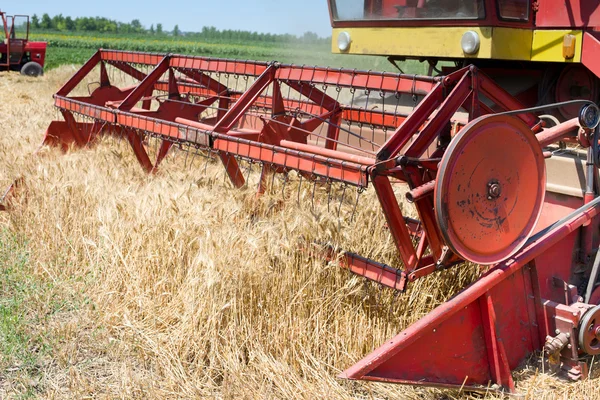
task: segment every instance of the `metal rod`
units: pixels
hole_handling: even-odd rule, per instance
[[[432,180],[409,191],[405,195],[408,201],[412,202],[416,202],[425,197],[432,194],[434,191],[436,180]]]

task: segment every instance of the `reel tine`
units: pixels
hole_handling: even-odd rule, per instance
[[[303,176],[300,172],[299,175],[299,179],[297,197],[297,205],[300,209],[301,208],[300,199],[301,189],[303,180]]]
[[[271,172],[271,185],[270,185],[272,193],[275,189],[275,178],[276,172],[277,171],[273,170]]]
[[[362,193],[362,192],[361,188],[357,188],[357,191],[356,200],[353,207],[351,215],[350,222],[354,222],[354,217],[355,219],[358,204],[360,196]]]
[[[337,216],[338,221],[340,220],[340,216],[341,210],[343,203],[347,187],[346,183],[341,186],[343,187],[342,191],[342,195],[340,199]]]
[[[332,194],[333,185],[329,180],[325,183],[328,185],[327,188],[327,198],[328,196],[327,205],[327,211],[330,212],[330,205]]]
[[[282,190],[281,195],[284,200],[285,198],[285,188],[288,182],[288,172],[286,171],[283,172],[282,186]]]
[[[313,179],[313,187],[311,201],[311,208],[313,212],[315,209],[314,202],[316,187],[317,183],[315,179]]]

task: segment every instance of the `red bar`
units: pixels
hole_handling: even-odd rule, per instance
[[[439,83],[419,104],[413,111],[411,115],[407,117],[394,133],[381,148],[378,153],[378,160],[385,160],[397,156],[398,154],[414,136],[431,115],[439,106],[443,99],[444,88]]]
[[[217,132],[224,133],[231,129],[232,126],[237,122],[256,100],[259,96],[273,81],[274,72],[273,66],[269,66],[265,71],[239,99],[217,123],[213,129]]]
[[[267,63],[248,61],[240,61],[221,59],[216,59],[188,56],[173,55],[170,61],[170,66],[176,68],[196,70],[199,70],[207,72],[216,72],[241,75],[258,76],[262,74],[267,69],[268,65]]]
[[[558,141],[566,136],[576,136],[578,131],[580,127],[578,122],[578,118],[574,118],[564,122],[556,126],[543,130],[536,135],[541,147],[545,147],[549,145]]]
[[[140,52],[136,52],[113,50],[105,50],[101,49],[99,51],[101,55],[101,59],[104,61],[114,61],[122,63],[127,63],[147,65],[158,65],[161,61],[167,54],[144,53]]]
[[[281,139],[280,146],[308,153],[317,154],[329,158],[361,164],[365,166],[373,166],[377,160],[366,157],[359,156],[334,150],[332,150],[315,146]]]
[[[152,72],[145,77],[121,104],[118,109],[124,111],[129,111],[148,91],[169,68],[169,56],[166,56],[152,71]],[[169,91],[169,87],[167,83],[167,92]]]
[[[373,175],[372,182],[385,216],[389,228],[406,270],[410,273],[417,266],[418,260],[413,244],[397,200],[388,178],[384,176]]]
[[[65,85],[59,89],[56,95],[66,96],[82,81],[85,76],[87,76],[100,61],[101,59],[100,52],[98,51],[85,63]]]
[[[314,175],[348,183],[356,186],[365,187],[368,182],[367,167],[357,164],[349,162],[336,160],[313,154],[307,153],[272,145],[254,142],[229,136],[224,134],[212,134],[218,139],[214,141],[214,149],[233,154],[256,161],[260,161],[308,173]]]
[[[285,81],[298,81],[311,82],[315,84],[319,84],[343,87],[353,87],[362,89],[423,95],[429,93],[441,79],[422,76],[404,75],[367,71],[358,71],[317,67],[304,67],[283,65],[277,71],[276,78]]]
[[[406,274],[402,271],[382,263],[380,263],[350,252],[342,253],[341,267],[350,271],[355,274],[377,283],[383,286],[391,288],[400,291],[406,290],[407,279]],[[335,255],[332,249],[328,249],[327,259],[333,260]]]
[[[108,108],[94,105],[84,102],[63,97],[56,95],[55,98],[55,106],[60,109],[67,110],[96,119],[114,123],[116,119],[114,111]]]
[[[432,180],[411,190],[406,193],[406,197],[408,201],[412,202],[416,202],[426,196],[433,194],[435,186],[435,180]]]
[[[462,76],[458,83],[441,104],[436,112],[432,112],[428,121],[419,134],[404,153],[405,156],[419,158],[436,138],[442,128],[447,125],[451,118],[465,101],[471,92],[472,73],[469,71]]]

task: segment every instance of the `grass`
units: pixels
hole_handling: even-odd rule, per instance
[[[25,185],[9,213],[0,213],[0,226],[6,294],[8,344],[3,353],[1,397],[184,399],[188,398],[365,399],[462,399],[479,397],[464,392],[338,380],[337,374],[443,302],[479,275],[477,267],[458,268],[418,281],[401,297],[297,249],[303,241],[331,237],[344,247],[388,263],[397,263],[393,242],[385,229],[374,192],[363,193],[355,224],[345,220],[342,230],[335,215],[327,212],[327,195],[317,193],[314,210],[310,205],[310,189],[292,185],[257,199],[253,190],[232,190],[225,182],[222,166],[198,159],[192,164],[176,151],[163,162],[161,172],[151,177],[143,172],[126,144],[107,140],[92,148],[64,153],[46,147],[36,152],[45,128],[56,117],[51,96],[73,73],[76,67],[61,66],[36,79],[0,72],[0,102],[7,105],[0,117],[0,188],[22,175]],[[569,384],[541,371],[537,355],[515,374],[518,390],[527,398],[600,399],[596,379]],[[502,398],[496,393],[487,393],[485,399]],[[8,372],[15,365],[31,366]],[[296,205],[298,188],[303,201]],[[286,207],[280,207],[282,190]],[[592,366],[596,378],[600,365]]]
[[[341,67],[364,70],[385,70],[392,71],[397,70],[383,57],[371,56],[331,54],[330,43],[311,44],[291,43],[287,44],[279,43],[250,42],[246,43],[226,43],[202,42],[183,37],[177,38],[172,38],[163,37],[158,39],[146,36],[136,35],[103,34],[96,37],[74,33],[63,33],[45,32],[31,34],[32,40],[40,40],[48,42],[46,69],[52,69],[65,64],[83,64],[99,48],[167,53],[175,53],[225,58],[246,59],[268,61],[276,60],[285,63],[313,65],[323,65],[337,68]],[[401,64],[406,73],[426,74],[427,70],[425,65],[416,61],[408,61]]]
[[[0,372],[0,394],[3,387],[10,386],[18,398],[30,398],[36,394],[39,381],[41,376],[39,368],[42,357],[48,350],[42,335],[34,328],[40,317],[31,311],[28,301],[43,289],[35,279],[27,274],[28,255],[26,245],[5,229],[0,229],[0,285]]]

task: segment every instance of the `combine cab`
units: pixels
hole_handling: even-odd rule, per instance
[[[392,62],[405,59],[415,59],[429,62],[431,73],[448,73],[466,65],[476,65],[527,106],[579,99],[597,101],[600,94],[600,66],[600,42],[595,27],[600,27],[600,4],[596,1],[571,0],[397,0],[329,0],[333,30],[333,52],[347,54],[367,54],[388,56]],[[552,115],[562,121],[577,116],[578,106],[568,105],[552,111]]]
[[[44,42],[33,42],[29,41],[29,31],[30,25],[29,16],[21,15],[9,16],[0,10],[0,22],[4,37],[3,41],[0,45],[0,70],[15,70],[29,76],[38,76],[43,74],[43,70],[47,44]]]

